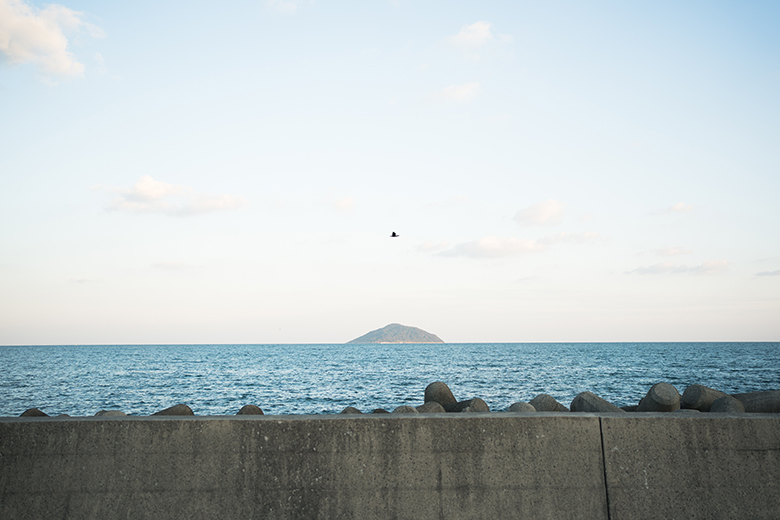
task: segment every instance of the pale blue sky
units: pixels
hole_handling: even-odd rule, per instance
[[[422,327],[449,342],[771,340],[780,339],[780,9],[778,2],[483,2],[427,1],[109,2],[0,0],[0,344],[344,342],[392,322]]]

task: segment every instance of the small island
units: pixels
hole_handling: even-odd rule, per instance
[[[375,330],[348,342],[348,344],[392,343],[444,343],[439,337],[416,327],[405,326],[397,323],[393,323],[379,329]]]

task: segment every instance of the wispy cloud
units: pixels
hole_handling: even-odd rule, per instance
[[[442,256],[455,256],[475,258],[496,258],[512,256],[527,253],[535,253],[545,251],[557,244],[568,243],[580,244],[596,242],[602,238],[598,232],[571,233],[562,232],[543,237],[537,240],[490,236],[474,241],[459,244],[438,253]]]
[[[757,273],[756,276],[780,276],[780,270],[776,270],[772,271],[766,271]]]
[[[440,255],[447,256],[460,256],[474,258],[498,258],[516,255],[522,253],[529,253],[543,251],[548,247],[536,241],[493,236],[488,236],[475,241],[458,244],[448,250],[441,252]]]
[[[102,283],[102,281],[98,279],[84,278],[78,278],[74,279],[71,279],[67,281],[72,284],[82,285],[93,284],[97,284]]]
[[[223,210],[234,209],[244,206],[247,202],[243,197],[229,194],[216,194],[196,193],[192,188],[181,185],[176,185],[154,180],[150,175],[145,175],[131,188],[99,188],[110,192],[119,193],[118,197],[111,202],[108,209],[136,213],[157,213],[175,216],[188,216]]]
[[[678,202],[666,208],[659,210],[653,212],[653,214],[660,214],[681,213],[685,213],[689,212],[693,210],[693,205],[682,202]]]
[[[469,49],[479,47],[494,39],[492,31],[492,23],[485,21],[479,21],[469,25],[463,26],[459,32],[455,35],[448,37],[447,41],[458,48]]]
[[[687,249],[680,247],[664,247],[656,249],[647,251],[643,251],[637,254],[642,255],[647,253],[651,253],[660,256],[678,256],[682,255],[691,254],[692,250]]]
[[[435,252],[441,251],[449,247],[449,241],[426,241],[425,243],[417,245],[415,248],[417,251],[430,253]]]
[[[537,240],[490,236],[474,241],[458,244],[438,254],[445,256],[458,256],[474,258],[496,258],[512,256],[527,253],[535,253],[545,251],[555,245],[563,243],[572,243],[579,244],[593,242],[600,239],[600,235],[596,232],[574,233],[563,232],[543,237]]]
[[[551,235],[549,235],[538,240],[539,243],[546,246],[561,243],[579,243],[577,244],[593,242],[600,240],[601,236],[598,232],[588,231],[590,232],[576,233],[561,232]]]
[[[68,39],[66,34],[86,33],[93,37],[101,37],[105,35],[101,29],[84,21],[82,13],[70,9],[61,5],[51,4],[42,9],[29,5],[23,0],[0,0],[0,54],[11,64],[34,63],[44,75],[62,77],[83,75],[84,65],[76,60],[74,56],[68,49]]]
[[[656,274],[679,274],[683,273],[692,274],[713,275],[725,272],[729,266],[729,262],[726,260],[715,261],[711,260],[703,263],[697,266],[690,266],[683,264],[678,265],[671,262],[664,262],[645,267],[643,266],[627,272],[627,274],[651,275]]]
[[[531,276],[527,276],[519,278],[514,281],[514,283],[521,284],[526,284],[526,283],[538,281],[542,279],[542,277],[537,275],[533,275]]]
[[[429,96],[431,100],[438,101],[438,100],[459,103],[464,103],[470,101],[478,95],[481,89],[479,81],[468,83],[448,86],[439,91],[434,93]]]
[[[182,262],[158,262],[156,263],[152,263],[151,266],[154,269],[162,270],[167,271],[180,271],[188,269],[192,267],[192,265]]]
[[[499,41],[505,43],[511,43],[512,37],[508,35],[494,34],[492,28],[492,23],[485,21],[479,21],[469,25],[463,26],[457,34],[448,37],[446,41],[454,47],[464,52],[464,60],[472,63],[480,61],[480,56],[474,51],[493,41]]]
[[[653,251],[656,254],[662,256],[676,256],[688,254],[692,253],[692,251],[681,247],[663,247],[665,248],[660,248]]]
[[[280,12],[290,14],[294,14],[297,12],[299,1],[297,0],[266,0],[266,5],[271,8]]]
[[[535,204],[527,208],[518,211],[513,219],[524,226],[539,225],[554,225],[558,224],[562,221],[565,211],[565,207],[563,203],[553,199]]]
[[[355,202],[354,198],[350,197],[343,197],[333,202],[332,206],[335,211],[341,214],[348,214],[353,212],[355,206]]]
[[[328,189],[327,192],[322,195],[319,201],[322,205],[339,214],[344,215],[350,214],[355,210],[356,204],[356,200],[351,196],[337,193],[334,189]]]

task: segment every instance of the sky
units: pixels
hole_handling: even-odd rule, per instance
[[[635,2],[399,0],[136,1],[130,2],[0,0],[0,344],[341,343],[393,322],[419,327],[449,342],[658,341],[779,341],[780,333],[780,2]]]

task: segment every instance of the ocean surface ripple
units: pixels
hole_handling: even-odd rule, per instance
[[[390,411],[403,404],[422,405],[424,389],[431,381],[445,381],[459,400],[480,397],[495,411],[505,410],[516,401],[528,401],[541,392],[549,394],[568,406],[577,394],[587,389],[619,406],[635,404],[655,382],[669,382],[681,392],[690,384],[702,384],[730,393],[780,389],[780,343],[574,343],[428,344],[170,345],[40,346],[0,346],[0,416],[16,416],[34,406],[51,415],[91,416],[102,409],[119,409],[130,415],[148,415],[178,403],[188,404],[197,415],[233,415],[245,404],[257,404],[268,414],[313,414],[336,413],[351,405],[365,412],[381,407]]]

